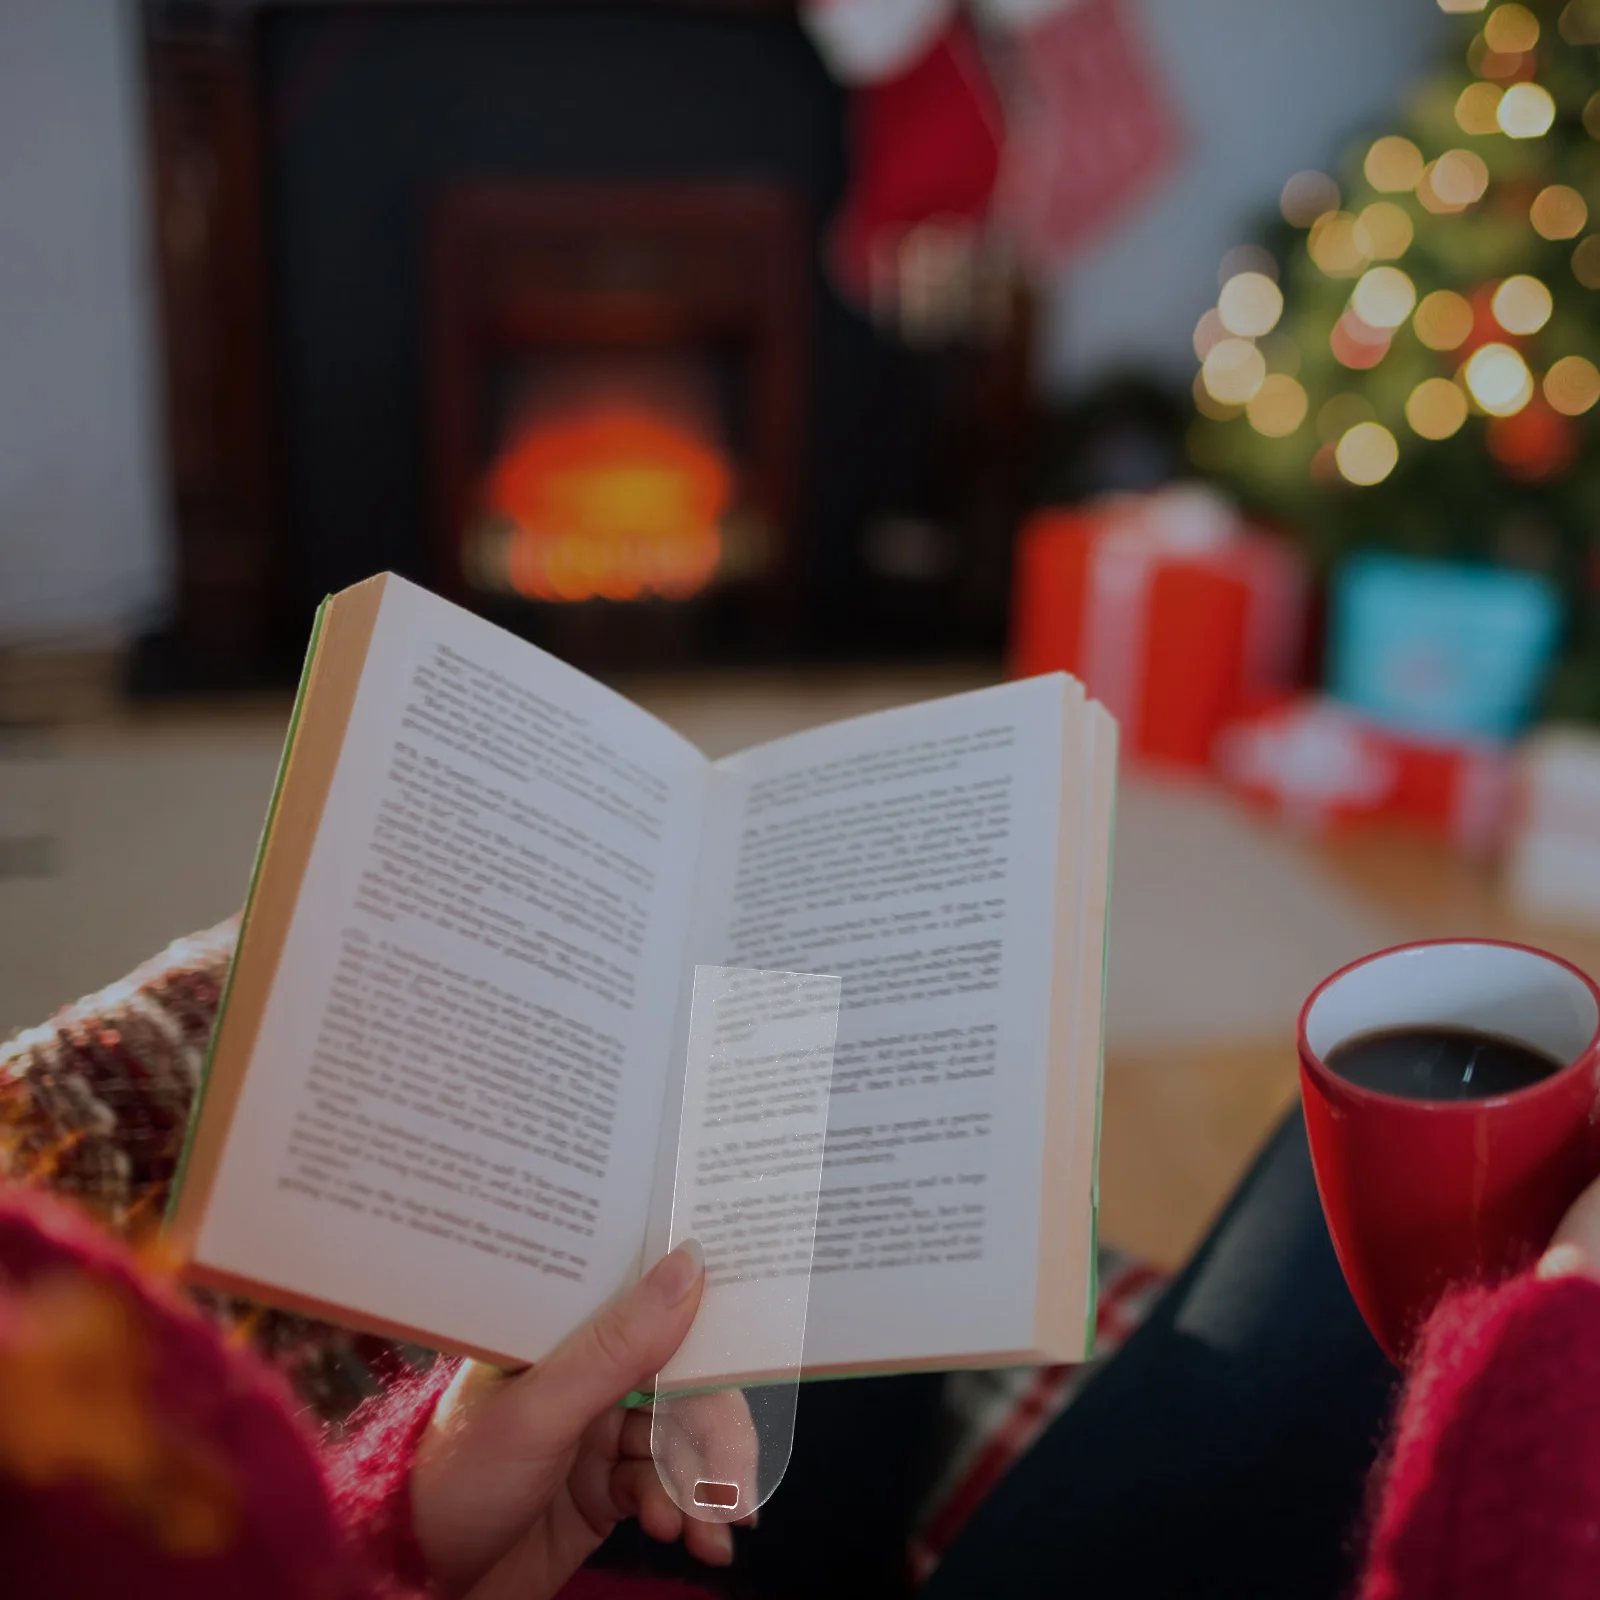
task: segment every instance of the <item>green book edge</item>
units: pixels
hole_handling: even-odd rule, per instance
[[[324,622],[332,597],[328,596],[317,609],[265,819],[258,839],[235,948],[236,952],[243,945],[257,891],[266,850],[280,802],[291,755],[307,697],[308,688]],[[238,961],[231,961],[219,1001],[200,1079],[169,1196],[165,1217],[170,1221],[181,1193],[210,1080],[217,1042],[230,997]]]
[[[1091,1186],[1090,1248],[1090,1277],[1085,1334],[1084,1360],[1092,1359],[1096,1339],[1100,1282],[1098,1273],[1101,1129],[1105,1072],[1105,1021],[1108,998],[1112,889],[1114,873],[1114,847],[1117,827],[1118,767],[1118,736],[1113,722],[1113,775],[1110,832],[1108,842],[1106,901],[1103,930],[1100,1043],[1097,1076]]]

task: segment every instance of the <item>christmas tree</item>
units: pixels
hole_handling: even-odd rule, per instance
[[[1416,91],[1394,125],[1360,141],[1336,173],[1298,172],[1282,188],[1281,213],[1256,244],[1231,252],[1220,273],[1221,294],[1196,329],[1196,416],[1189,440],[1195,465],[1223,479],[1246,504],[1292,531],[1325,566],[1359,547],[1495,563],[1544,572],[1569,600],[1567,639],[1549,700],[1552,711],[1600,717],[1600,251],[1600,0],[1489,4],[1484,0],[1438,0],[1455,17],[1444,66]]]

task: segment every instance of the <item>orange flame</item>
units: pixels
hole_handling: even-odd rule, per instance
[[[733,499],[733,478],[722,453],[692,430],[623,403],[571,417],[533,421],[518,435],[492,468],[486,487],[488,508],[513,524],[505,577],[514,591],[535,600],[576,601],[598,598],[629,601],[652,595],[681,600],[703,589],[715,574],[722,554],[721,523]]]

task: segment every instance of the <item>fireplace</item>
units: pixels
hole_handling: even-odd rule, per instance
[[[315,604],[328,592],[388,567],[449,595],[590,670],[999,650],[1010,536],[1022,494],[1031,422],[1025,296],[979,334],[911,338],[840,302],[823,271],[825,228],[848,182],[847,105],[783,0],[146,0],[146,48],[178,585],[176,616],[141,649],[135,684],[151,690],[269,682],[293,672]]]
[[[430,219],[430,472],[435,486],[432,579],[444,592],[565,654],[599,665],[660,664],[755,646],[793,628],[797,473],[806,395],[806,215],[783,184],[729,183],[467,184],[443,189]]]

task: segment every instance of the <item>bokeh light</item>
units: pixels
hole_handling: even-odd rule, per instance
[[[1271,331],[1281,316],[1284,302],[1281,290],[1273,279],[1257,271],[1245,271],[1232,276],[1222,288],[1217,308],[1221,322],[1230,333],[1244,337],[1258,337]]]
[[[1312,259],[1325,274],[1334,277],[1353,277],[1360,274],[1368,262],[1356,238],[1356,219],[1349,212],[1336,211],[1322,214],[1312,226],[1307,246]]]
[[[1498,106],[1503,90],[1496,84],[1480,81],[1467,86],[1458,97],[1455,107],[1455,118],[1459,127],[1468,135],[1481,136],[1500,132],[1497,114]]]
[[[1546,374],[1542,385],[1545,398],[1554,410],[1569,416],[1580,415],[1593,407],[1600,398],[1600,369],[1584,357],[1568,356],[1557,361]]]
[[[1361,486],[1374,485],[1388,476],[1398,461],[1398,444],[1390,430],[1375,421],[1365,421],[1352,426],[1339,440],[1335,450],[1335,458],[1339,471],[1349,482]]]
[[[1205,312],[1198,322],[1194,331],[1193,344],[1197,359],[1203,362],[1213,347],[1229,336],[1215,307]]]
[[[1565,185],[1551,185],[1540,191],[1530,207],[1530,221],[1536,232],[1548,240],[1562,240],[1574,237],[1581,232],[1587,221],[1588,213],[1586,201],[1577,190]]]
[[[1378,201],[1368,205],[1357,215],[1353,238],[1360,252],[1370,260],[1393,260],[1403,255],[1412,242],[1414,229],[1410,216],[1401,206],[1389,201]]]
[[[1562,37],[1567,43],[1579,46],[1600,44],[1600,0],[1569,0],[1559,15],[1558,28]]]
[[[1214,345],[1203,360],[1202,373],[1205,387],[1213,399],[1231,405],[1241,405],[1247,402],[1263,384],[1266,375],[1265,361],[1259,350],[1247,339],[1227,338]]]
[[[1582,114],[1582,121],[1585,129],[1591,138],[1600,140],[1600,91],[1596,91],[1585,103]]]
[[[1381,193],[1396,193],[1409,191],[1415,187],[1423,168],[1422,154],[1413,142],[1401,136],[1388,136],[1379,139],[1370,147],[1364,162],[1364,173],[1371,186]]]
[[[1509,87],[1502,96],[1497,109],[1497,118],[1503,131],[1512,139],[1525,139],[1541,136],[1553,125],[1556,110],[1553,98],[1543,86],[1530,82],[1520,82]]]
[[[1299,228],[1310,228],[1323,214],[1336,210],[1341,202],[1339,188],[1333,179],[1320,171],[1305,170],[1296,173],[1285,182],[1280,197],[1280,209],[1286,221]]]
[[[1486,164],[1475,152],[1457,148],[1444,153],[1425,170],[1418,185],[1419,199],[1425,199],[1425,192],[1432,194],[1443,207],[1458,209],[1474,203],[1482,197],[1488,186],[1489,176]]]
[[[1431,350],[1445,351],[1457,348],[1471,335],[1475,319],[1471,304],[1462,296],[1450,290],[1439,290],[1426,295],[1417,308],[1413,322],[1419,340]]]
[[[1488,0],[1438,0],[1439,9],[1444,12],[1454,14],[1458,13],[1463,14],[1478,12],[1484,9]]]
[[[1203,416],[1218,421],[1230,420],[1242,414],[1242,406],[1226,404],[1215,399],[1206,387],[1203,371],[1196,373],[1192,388],[1193,397],[1196,408]]]
[[[1454,382],[1442,377],[1434,377],[1425,380],[1414,388],[1407,400],[1405,410],[1407,421],[1414,432],[1428,440],[1442,440],[1456,433],[1468,417],[1469,408],[1466,396]]]
[[[1533,395],[1532,375],[1520,354],[1508,345],[1492,341],[1475,351],[1465,364],[1463,376],[1471,396],[1483,410],[1497,416],[1512,415],[1523,407]]]
[[[1376,410],[1365,396],[1345,391],[1334,395],[1319,408],[1316,425],[1318,437],[1326,444],[1336,444],[1343,435],[1360,422],[1376,419]]]
[[[1332,355],[1343,365],[1354,370],[1366,370],[1376,366],[1383,358],[1390,347],[1391,335],[1388,330],[1374,327],[1367,323],[1351,308],[1347,307],[1331,330],[1329,344]]]
[[[1249,422],[1259,432],[1268,437],[1278,438],[1290,435],[1300,427],[1306,416],[1309,404],[1307,393],[1296,379],[1285,374],[1271,374],[1266,377],[1261,386],[1248,402],[1246,410]]]
[[[1410,316],[1416,301],[1415,287],[1409,276],[1399,268],[1388,266],[1370,268],[1360,279],[1351,293],[1351,305],[1364,324],[1377,329],[1393,329],[1398,327]]]
[[[1500,52],[1491,49],[1484,34],[1480,32],[1472,39],[1467,52],[1467,63],[1470,71],[1482,78],[1508,80],[1516,79],[1522,73],[1526,59],[1524,54]]]
[[[1258,244],[1246,243],[1232,247],[1225,253],[1219,266],[1218,281],[1219,289],[1237,274],[1248,272],[1261,273],[1276,283],[1280,275],[1278,262],[1271,252]]]
[[[1509,277],[1500,284],[1492,297],[1491,308],[1496,319],[1507,332],[1517,335],[1530,335],[1538,331],[1549,319],[1553,309],[1553,301],[1550,290],[1537,278],[1526,274]]]
[[[1523,4],[1507,3],[1496,6],[1485,21],[1484,36],[1490,49],[1502,53],[1523,53],[1531,50],[1538,44],[1540,25],[1537,16]]]
[[[1583,286],[1591,289],[1600,288],[1600,235],[1592,234],[1582,239],[1573,252],[1571,263],[1574,275]]]

